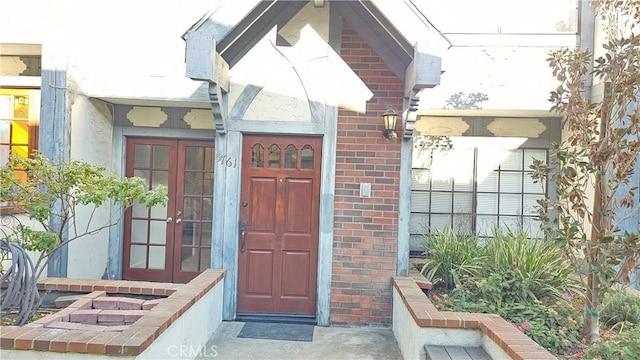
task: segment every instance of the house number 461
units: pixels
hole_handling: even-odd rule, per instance
[[[224,166],[236,168],[237,166],[237,159],[228,157],[227,155],[221,155],[217,156],[217,161],[219,164]]]

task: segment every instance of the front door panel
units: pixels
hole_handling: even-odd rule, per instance
[[[317,270],[318,222],[321,139],[307,137],[245,136],[243,150],[241,226],[238,278],[238,313],[265,313],[314,314]]]

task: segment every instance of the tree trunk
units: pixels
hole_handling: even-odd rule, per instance
[[[583,333],[585,339],[588,343],[592,343],[599,338],[599,315],[598,282],[597,278],[594,274],[591,269],[587,269],[587,281],[586,298],[584,314]]]

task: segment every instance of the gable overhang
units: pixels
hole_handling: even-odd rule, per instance
[[[229,78],[228,71],[239,61],[274,27],[280,28],[290,21],[310,1],[274,0],[247,0],[242,2],[228,1],[212,12],[206,15],[186,32],[183,37],[187,43],[186,50],[187,78],[209,82],[209,95],[216,124],[216,131],[225,132],[228,113],[227,102],[229,87]],[[316,6],[325,6],[328,2],[337,12],[381,57],[397,77],[405,83],[403,117],[406,138],[411,136],[418,103],[417,93],[421,90],[439,85],[441,70],[440,58],[424,51],[429,45],[421,42],[411,44],[372,0],[326,0],[321,2],[310,0]],[[415,17],[414,21],[424,21]],[[398,5],[406,5],[404,1]]]

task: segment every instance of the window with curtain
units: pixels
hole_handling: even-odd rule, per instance
[[[544,199],[547,191],[546,184],[534,183],[529,166],[533,164],[533,158],[548,162],[548,148],[529,148],[524,145],[526,139],[516,138],[500,138],[460,137],[452,139],[452,147],[448,149],[434,149],[414,148],[412,179],[410,232],[413,239],[412,243],[418,243],[421,234],[438,229],[442,229],[449,225],[457,232],[463,234],[476,234],[480,236],[490,236],[494,227],[516,230],[526,230],[532,238],[541,237],[540,223],[535,220],[537,200]]]

